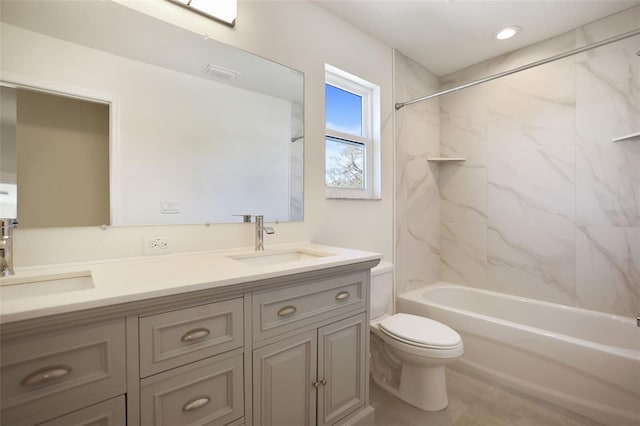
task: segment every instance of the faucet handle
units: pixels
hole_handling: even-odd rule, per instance
[[[270,235],[275,234],[275,229],[274,231],[273,227],[267,227],[263,226],[263,229],[266,234]]]
[[[242,214],[235,214],[232,216],[236,216],[243,217],[243,223],[250,223],[251,221],[252,215]]]

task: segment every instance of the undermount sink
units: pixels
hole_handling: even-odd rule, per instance
[[[266,251],[239,255],[229,256],[229,258],[251,265],[263,266],[264,265],[273,265],[300,261],[319,258],[333,255],[331,253],[317,252],[315,251],[295,249],[295,250],[271,252]]]
[[[93,289],[94,285],[90,271],[79,271],[67,273],[25,277],[15,276],[0,279],[0,299],[5,300],[19,299],[39,296],[61,294]]]

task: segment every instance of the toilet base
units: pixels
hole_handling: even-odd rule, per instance
[[[445,409],[448,404],[448,400],[446,386],[445,367],[442,366],[429,368],[425,367],[420,367],[404,363],[402,367],[399,392],[403,397],[401,398],[410,404],[427,411],[437,411]]]
[[[381,379],[377,374],[372,374],[372,378],[375,383],[386,391],[408,403],[416,407],[426,411],[439,411],[445,409],[448,405],[448,399],[446,389],[445,367],[441,366],[431,368],[409,365],[405,363],[402,366],[400,382],[399,388],[395,388]]]

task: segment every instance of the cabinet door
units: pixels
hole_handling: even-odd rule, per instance
[[[331,425],[364,405],[365,389],[365,340],[368,331],[365,314],[360,314],[318,329],[319,358],[318,363],[318,380],[324,385],[319,387],[318,402],[318,426]]]
[[[255,350],[253,354],[253,384],[254,426],[314,426],[316,422],[316,391],[312,384],[316,381],[317,351],[317,332],[313,330]]]

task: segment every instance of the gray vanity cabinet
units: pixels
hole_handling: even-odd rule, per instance
[[[366,368],[365,361],[367,356],[365,342],[367,330],[365,313],[323,327],[318,330],[318,380],[321,384],[318,389],[318,425],[322,426],[335,424],[339,420],[365,405]]]
[[[312,426],[316,424],[316,390],[313,385],[316,381],[317,351],[317,331],[313,330],[278,342],[253,351],[253,390],[254,426]]]
[[[367,346],[368,326],[366,310],[368,295],[368,271],[340,275],[332,278],[300,283],[294,286],[253,293],[252,311],[254,348],[253,355],[253,426],[324,426],[337,424],[366,404],[367,368]]]
[[[241,283],[229,288],[214,288],[88,309],[0,325],[0,425],[5,426],[322,426],[369,425],[374,411],[368,404],[367,379],[369,270],[377,261],[368,262]]]
[[[279,341],[256,350],[253,354],[253,382],[254,426],[322,426],[334,424],[365,404],[365,377],[366,373],[365,358],[366,319],[364,313],[332,324]]]

